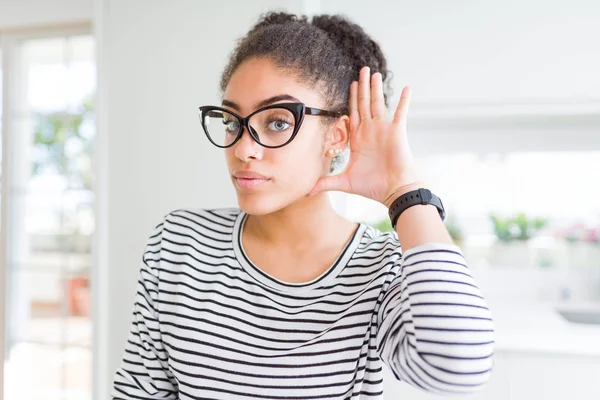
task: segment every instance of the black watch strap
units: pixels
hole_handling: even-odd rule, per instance
[[[408,192],[398,197],[391,205],[388,212],[393,227],[395,230],[398,218],[404,210],[415,205],[426,205],[430,204],[436,206],[443,221],[445,218],[445,211],[441,199],[432,193],[429,189],[423,188],[419,188],[419,189]]]

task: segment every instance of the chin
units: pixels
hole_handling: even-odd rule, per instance
[[[247,214],[259,216],[270,214],[281,209],[285,206],[275,199],[273,195],[269,196],[268,194],[259,195],[239,194],[239,192],[237,197],[239,208]]]
[[[246,213],[250,215],[261,216],[271,214],[285,208],[298,201],[301,201],[303,197],[301,194],[285,193],[269,192],[265,192],[259,193],[237,193],[237,199],[239,208]]]

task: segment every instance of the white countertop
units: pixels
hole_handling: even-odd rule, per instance
[[[569,322],[556,311],[556,308],[574,310],[600,310],[600,303],[528,304],[508,304],[501,302],[496,303],[488,301],[494,322],[496,341],[496,351],[507,351],[553,353],[558,354],[595,356],[600,357],[600,325],[592,325]]]

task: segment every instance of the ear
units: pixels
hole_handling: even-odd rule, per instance
[[[348,144],[350,133],[350,119],[346,114],[336,119],[336,120],[331,127],[326,141],[325,148],[326,153],[330,148],[338,148],[342,150],[346,148]]]

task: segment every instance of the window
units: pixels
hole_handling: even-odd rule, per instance
[[[10,217],[3,224],[6,253],[3,263],[8,301],[4,308],[6,324],[6,341],[4,377],[6,399],[87,399],[91,397],[92,381],[92,341],[90,283],[92,258],[91,247],[94,225],[91,157],[95,129],[93,109],[96,75],[94,39],[90,34],[76,32],[72,34],[30,38],[14,37],[3,41],[10,43],[9,72],[11,79],[5,100],[11,113],[6,115],[8,130],[2,133],[13,156],[4,163],[3,177],[8,179],[1,201]]]
[[[600,169],[600,151],[515,152],[500,154],[490,154],[486,156],[468,154],[441,155],[424,159],[423,165],[427,180],[444,195],[444,202],[449,211],[447,225],[465,251],[465,255],[473,267],[551,268],[600,268],[600,239],[598,230],[600,223],[600,188],[594,176]],[[589,257],[578,257],[583,252],[588,253]]]

